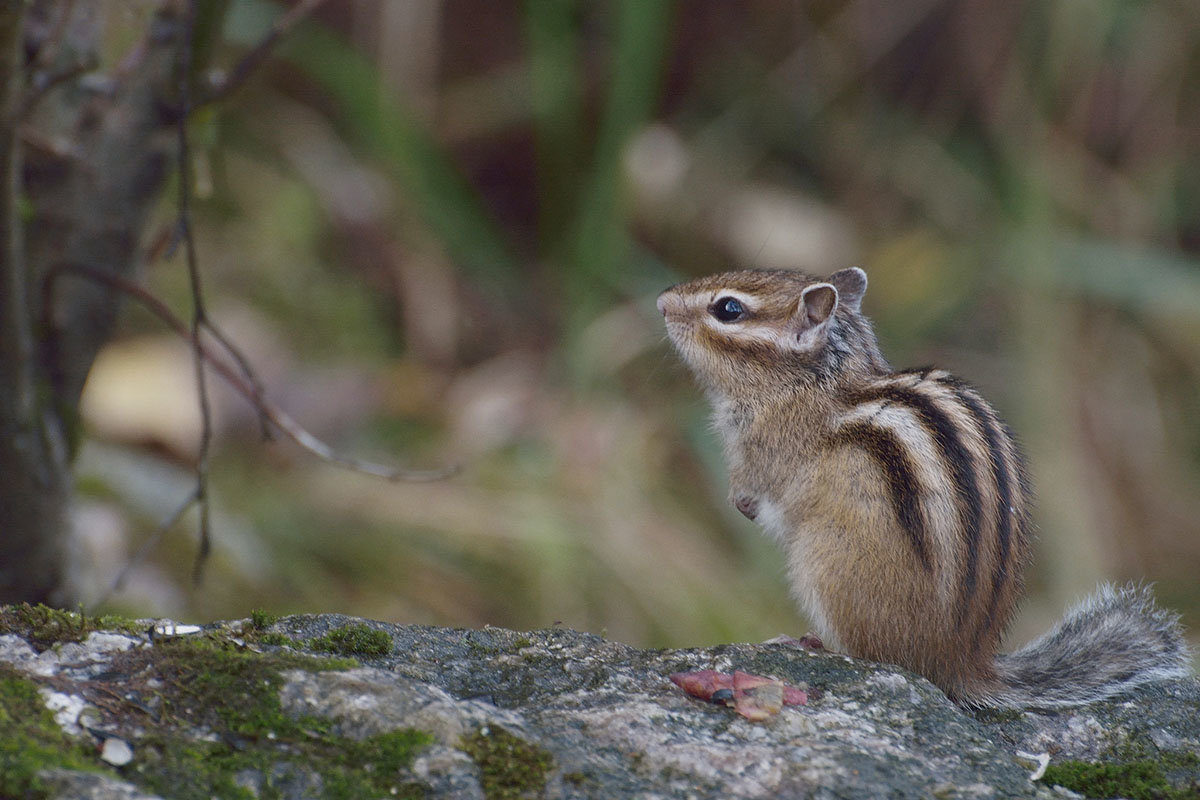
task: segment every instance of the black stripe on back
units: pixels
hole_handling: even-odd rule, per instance
[[[927,572],[932,572],[932,565],[927,534],[920,504],[920,485],[905,448],[896,436],[889,430],[862,421],[843,426],[834,437],[835,443],[852,445],[864,449],[883,471],[888,481],[893,509],[908,537],[917,558]]]
[[[1012,508],[1013,492],[1012,481],[1001,432],[998,423],[989,409],[967,384],[951,376],[945,376],[938,381],[951,388],[960,402],[970,413],[984,436],[988,449],[992,475],[997,491],[995,515],[997,527],[996,558],[992,576],[991,601],[988,605],[985,620],[975,634],[977,642],[983,633],[993,627],[1000,596],[1008,576],[1008,567],[1012,541],[1013,512]]]
[[[981,534],[982,500],[974,478],[974,460],[949,416],[938,408],[933,398],[910,387],[892,384],[884,385],[851,394],[849,401],[854,404],[879,400],[884,400],[911,408],[933,439],[945,463],[951,472],[956,492],[961,501],[960,512],[966,553],[963,588],[963,599],[959,608],[957,624],[961,626],[965,622],[967,610],[976,589],[979,539]]]
[[[924,381],[937,367],[930,365],[908,368],[894,372],[893,376],[915,376]]]

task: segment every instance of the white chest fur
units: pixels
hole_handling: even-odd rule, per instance
[[[812,626],[828,647],[838,647],[836,633],[831,626],[811,570],[811,557],[805,550],[805,537],[799,535],[786,519],[783,507],[777,502],[759,497],[756,503],[757,514],[755,521],[784,551],[793,596],[807,615]]]

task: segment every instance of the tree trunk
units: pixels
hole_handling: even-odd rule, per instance
[[[31,298],[20,213],[22,160],[18,117],[24,92],[22,35],[25,7],[23,0],[4,0],[0,10],[0,125],[0,300],[0,602],[21,599],[51,601],[59,599],[54,594],[62,582],[64,547],[64,509],[67,489],[65,463],[46,424],[55,424],[46,413],[45,397],[37,391],[33,356],[34,342]]]
[[[138,263],[138,244],[145,218],[164,181],[172,152],[178,46],[185,29],[185,0],[163,0],[148,23],[145,37],[108,76],[76,69],[98,56],[104,4],[66,0],[0,0],[0,69],[3,137],[0,141],[0,358],[0,603],[22,600],[68,604],[75,600],[66,572],[71,443],[76,439],[78,404],[91,363],[111,332],[120,299],[108,288],[71,277],[54,280],[52,302],[42,310],[43,284],[56,266],[76,264],[131,277]],[[31,109],[24,101],[31,86],[43,85],[75,69],[81,74],[54,87]]]

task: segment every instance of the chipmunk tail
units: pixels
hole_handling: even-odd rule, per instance
[[[982,697],[966,699],[969,705],[1037,709],[1061,709],[1108,699],[1150,682],[1186,677],[1190,674],[1190,655],[1177,614],[1156,606],[1150,587],[1131,584],[1117,587],[1105,583],[1097,592],[1070,610],[1053,629],[1013,653],[999,656],[994,666],[1000,685]]]

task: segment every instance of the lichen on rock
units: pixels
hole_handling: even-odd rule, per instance
[[[139,798],[278,797],[709,797],[850,796],[1057,797],[1045,778],[1035,783],[1020,752],[1054,752],[1048,776],[1087,793],[1086,778],[1103,787],[1115,770],[1087,765],[1137,764],[1143,783],[1164,796],[1183,796],[1200,786],[1200,727],[1194,719],[1200,684],[1195,678],[1150,686],[1127,698],[1058,714],[963,712],[927,681],[900,670],[782,644],[732,645],[690,650],[643,650],[562,628],[521,633],[495,628],[468,630],[386,624],[333,615],[255,618],[211,625],[190,636],[154,635],[154,621],[121,621],[109,630],[91,621],[10,606],[0,618],[0,796]],[[704,670],[766,676],[810,690],[808,705],[788,705],[757,723],[687,695],[668,680],[671,673]],[[133,754],[123,767],[101,759],[103,741],[117,737]],[[354,657],[328,658],[319,643],[341,643]],[[46,704],[53,695],[60,720]]]

